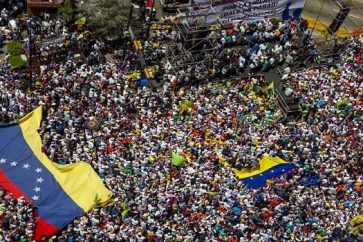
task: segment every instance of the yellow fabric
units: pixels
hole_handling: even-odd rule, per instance
[[[229,166],[228,165],[228,162],[227,161],[223,155],[220,155],[219,158],[220,163],[225,167]]]
[[[112,194],[104,185],[100,178],[89,164],[84,162],[79,162],[74,164],[64,165],[55,164],[41,151],[42,143],[41,138],[37,131],[40,126],[42,118],[42,105],[35,109],[35,110],[19,120],[19,125],[21,128],[24,138],[36,157],[52,174],[63,189],[74,202],[86,212],[90,210],[94,207],[96,202],[101,205],[109,202]]]
[[[363,214],[361,215],[357,215],[357,216],[353,218],[349,221],[350,225],[355,225],[363,222]]]
[[[140,72],[135,72],[126,76],[128,79],[138,78],[142,75],[141,74]]]
[[[149,67],[147,68],[145,68],[144,71],[145,74],[148,79],[153,79],[154,77],[153,68]]]
[[[83,39],[85,37],[83,36],[85,35],[81,34],[77,36],[77,40]]]
[[[134,40],[134,45],[135,49],[139,51],[143,50],[143,46],[140,40]]]
[[[76,21],[75,22],[76,25],[85,25],[86,21],[86,17],[83,17],[81,18]]]
[[[350,228],[350,232],[355,235],[358,235],[359,233],[363,233],[363,214],[359,215],[358,215],[349,221]]]
[[[187,100],[181,100],[179,106],[179,111],[182,112],[186,112],[190,113],[192,111],[193,103],[191,101]]]
[[[233,169],[234,172],[236,176],[240,179],[241,179],[257,175],[275,166],[280,164],[287,163],[287,162],[278,157],[272,157],[265,155],[260,161],[259,163],[260,165],[259,169],[254,170],[250,171],[246,169],[239,170],[235,169]]]
[[[351,233],[354,235],[362,234],[363,232],[363,223],[359,225],[358,225],[351,229]]]

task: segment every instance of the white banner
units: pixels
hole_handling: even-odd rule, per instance
[[[225,3],[212,4],[213,8],[217,15],[213,14],[207,17],[206,22],[208,23],[212,23],[216,21],[218,16],[221,20],[225,21],[244,20],[253,21],[273,16],[277,18],[289,19],[289,17],[299,18],[303,8],[306,0],[245,0],[241,1],[236,1]],[[193,13],[200,14],[207,13],[207,10],[210,14],[210,10],[204,9],[200,9],[198,10],[194,10]],[[204,3],[208,3],[207,0],[195,0],[195,2]]]

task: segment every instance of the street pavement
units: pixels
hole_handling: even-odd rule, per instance
[[[310,18],[314,20],[319,19],[317,20],[329,26],[332,21],[338,13],[340,8],[338,2],[343,2],[348,3],[351,9],[350,13],[342,24],[342,28],[348,31],[351,31],[355,29],[363,29],[363,0],[337,0],[307,0],[303,11],[302,16],[306,18]]]

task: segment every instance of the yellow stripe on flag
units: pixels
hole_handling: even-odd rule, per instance
[[[88,163],[82,162],[66,165],[61,165],[54,163],[41,151],[42,143],[40,135],[38,133],[42,118],[42,105],[18,121],[21,128],[24,138],[34,154],[37,158],[52,174],[62,188],[73,201],[86,212],[90,211],[95,205],[96,199],[97,197],[97,203],[101,205],[109,202],[112,193],[106,188],[100,178]]]
[[[257,175],[271,168],[280,164],[284,164],[287,163],[287,162],[278,157],[272,157],[265,155],[260,161],[260,165],[259,169],[253,170],[249,170],[245,169],[241,170],[233,169],[234,172],[236,176],[240,179],[246,178]]]

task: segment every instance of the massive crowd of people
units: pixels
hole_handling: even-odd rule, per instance
[[[215,79],[222,79],[249,73],[268,72],[268,71],[284,64],[289,66],[300,67],[316,61],[315,57],[317,56],[318,52],[312,40],[305,21],[294,20],[287,24],[281,21],[266,18],[262,20],[254,22],[242,21],[242,22],[220,26],[210,25],[207,30],[204,28],[189,29],[185,25],[173,30],[168,28],[152,31],[144,43],[144,54],[147,65],[158,65],[162,57],[169,56],[168,60],[172,69],[178,77],[178,83],[181,85],[188,85],[193,83]],[[164,70],[158,75],[169,74],[168,70]],[[169,23],[166,19],[164,23]],[[170,47],[166,45],[172,43]]]
[[[303,110],[302,119],[286,120],[271,96],[252,89],[253,84],[266,85],[258,76],[247,79],[229,79],[222,75],[224,81],[210,82],[176,89],[173,82],[166,81],[156,90],[141,85],[129,74],[139,71],[136,54],[130,50],[115,50],[113,61],[90,60],[85,56],[68,50],[69,43],[61,45],[63,59],[43,61],[38,88],[29,88],[21,73],[16,73],[6,62],[0,65],[0,123],[13,122],[40,105],[45,106],[40,132],[43,142],[43,152],[55,162],[63,164],[86,161],[90,163],[113,194],[113,202],[105,207],[97,207],[88,214],[76,219],[52,239],[59,241],[218,241],[357,241],[363,238],[350,235],[347,222],[357,214],[362,214],[363,100],[362,61],[363,43],[356,39],[350,39],[344,44],[348,47],[335,67],[317,67],[288,72],[282,82],[293,87],[300,97]],[[291,32],[305,34],[305,29],[299,30],[299,22],[277,23],[277,27],[270,26],[267,19],[254,25],[246,23],[235,26],[234,30],[215,32],[216,48],[220,56],[212,57],[218,62],[219,58],[232,59],[225,68],[240,69],[243,61],[242,69],[249,65],[259,65],[258,73],[263,69],[263,61],[289,62],[301,48],[292,44],[298,38]],[[33,205],[21,198],[14,200],[8,191],[0,188],[0,241],[32,241],[35,221]],[[296,165],[300,168],[268,182],[265,187],[257,190],[249,190],[233,175],[232,168],[255,167],[263,154],[276,155]],[[239,50],[229,57],[228,48],[222,48],[234,36],[251,41],[246,52]],[[87,53],[102,53],[103,43],[86,37],[81,49],[87,47]],[[187,162],[181,167],[175,167],[170,163],[173,151],[187,158]],[[180,104],[184,101],[192,104],[190,110],[182,110]],[[77,41],[80,33],[68,33]],[[266,113],[272,113],[272,122],[266,120]],[[172,38],[172,33],[164,31],[165,37]],[[145,49],[152,45],[153,36]],[[167,73],[159,78],[168,78]]]

